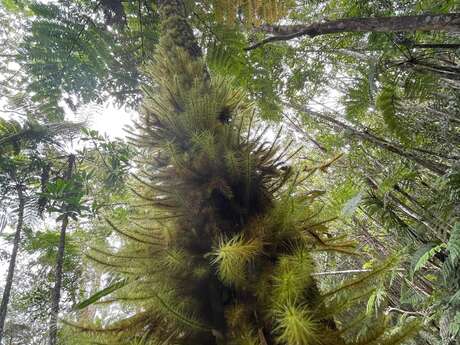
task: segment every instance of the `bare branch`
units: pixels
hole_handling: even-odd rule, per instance
[[[294,25],[280,25],[276,26],[268,25],[264,25],[259,28],[259,31],[264,31],[273,35],[244,49],[249,50],[255,49],[267,43],[278,41],[285,41],[304,36],[308,36],[312,38],[316,36],[327,34],[347,32],[397,32],[420,31],[437,31],[460,32],[460,13],[450,13],[450,14],[407,16],[400,16],[369,18],[350,18],[332,21],[328,21],[319,23]]]

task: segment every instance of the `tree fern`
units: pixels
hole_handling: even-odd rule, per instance
[[[335,319],[346,312],[344,304],[339,301],[338,295],[360,295],[362,289],[390,272],[397,259],[391,258],[373,270],[323,294],[313,275],[315,268],[314,254],[332,250],[349,253],[352,243],[327,232],[328,219],[317,219],[318,208],[312,206],[314,198],[298,189],[301,172],[295,174],[286,165],[291,155],[288,149],[269,144],[256,124],[258,110],[229,78],[210,74],[191,30],[182,14],[181,1],[158,1],[162,20],[162,37],[155,56],[155,64],[147,70],[153,82],[145,86],[145,99],[140,119],[131,135],[134,142],[145,149],[139,160],[139,169],[133,191],[137,198],[151,203],[134,207],[127,220],[121,224],[108,223],[121,240],[118,258],[104,254],[104,250],[89,253],[119,277],[131,277],[133,283],[114,291],[115,300],[130,311],[130,317],[120,316],[120,320],[106,327],[90,326],[80,327],[85,331],[106,334],[112,344],[126,344],[135,337],[167,344],[219,344],[340,345],[354,342],[340,336],[340,326]],[[151,260],[127,259],[135,254],[151,255]],[[151,236],[135,234],[139,227],[151,230]],[[383,339],[386,327],[379,327],[384,330],[366,343]],[[110,333],[118,329],[117,338]],[[404,332],[396,332],[395,336],[403,336]]]

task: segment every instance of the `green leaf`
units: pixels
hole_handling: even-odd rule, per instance
[[[420,269],[435,255],[448,246],[444,243],[438,245],[435,243],[431,242],[421,246],[414,254],[411,261],[411,279],[414,273]]]
[[[372,314],[373,311],[377,312],[382,303],[385,299],[386,295],[385,289],[381,286],[373,291],[371,295],[369,297],[366,310],[366,314],[368,315]]]
[[[24,8],[23,4],[20,2],[12,0],[2,0],[0,3],[5,9],[11,12],[18,12]]]
[[[366,314],[369,315],[373,312],[375,304],[375,301],[377,296],[377,292],[375,289],[369,297],[366,309]]]
[[[103,297],[127,285],[128,281],[127,279],[122,279],[124,280],[118,281],[99,291],[91,296],[87,299],[77,304],[74,308],[75,310],[79,310],[83,309],[92,304],[93,304],[99,300]]]

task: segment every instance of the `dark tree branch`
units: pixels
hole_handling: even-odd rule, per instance
[[[423,44],[414,44],[409,47],[413,48],[428,49],[430,48],[435,49],[458,49],[460,48],[460,44],[449,44],[425,43]]]
[[[278,41],[285,41],[304,36],[314,37],[320,35],[347,32],[397,32],[420,31],[437,31],[460,32],[460,13],[449,13],[451,14],[408,16],[378,17],[376,18],[350,18],[327,22],[309,24],[291,25],[277,25],[279,26],[265,25],[261,26],[259,30],[273,35],[244,49],[249,50],[255,49],[267,43]]]
[[[449,167],[442,163],[423,158],[411,151],[407,150],[399,144],[390,142],[383,138],[378,137],[372,133],[366,130],[365,131],[361,131],[325,113],[316,112],[308,108],[285,102],[284,104],[292,109],[299,111],[299,112],[316,119],[320,122],[326,123],[339,130],[345,130],[349,135],[357,138],[360,140],[370,142],[376,146],[410,160],[425,168],[439,176],[441,176],[445,174]]]

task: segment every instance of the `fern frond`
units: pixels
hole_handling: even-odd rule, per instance
[[[115,322],[109,326],[105,327],[99,327],[91,325],[84,325],[80,324],[67,320],[61,320],[66,324],[75,328],[79,329],[84,332],[95,333],[105,333],[120,332],[132,328],[136,328],[140,325],[138,324],[142,324],[146,321],[151,317],[151,313],[147,312],[138,313],[133,316],[124,319],[119,321]]]
[[[422,246],[414,253],[411,264],[411,277],[416,272],[426,265],[427,262],[444,249],[448,246],[444,243],[437,245],[434,243],[429,243]]]
[[[394,345],[401,344],[405,341],[411,338],[415,335],[420,331],[421,325],[419,320],[413,320],[415,321],[408,322],[402,326],[392,334],[386,337],[382,340],[380,344],[385,345]]]
[[[220,278],[225,282],[232,285],[232,284],[239,285],[245,281],[247,265],[249,263],[262,253],[262,242],[258,239],[253,239],[245,240],[243,235],[237,235],[229,240],[221,239],[216,250],[212,254],[213,258],[212,263],[218,267],[218,273]]]
[[[169,301],[164,298],[158,294],[156,294],[155,297],[161,306],[167,313],[180,322],[188,326],[189,327],[201,330],[212,332],[212,328],[198,321],[193,317],[188,315],[177,308]]]
[[[379,278],[382,274],[387,273],[399,263],[399,259],[396,255],[388,259],[380,265],[372,270],[371,272],[364,274],[359,277],[347,282],[338,288],[323,294],[323,297],[329,297],[335,295],[340,292],[351,289],[351,288],[355,289],[359,286],[364,286],[374,279]]]
[[[162,246],[162,244],[160,243],[147,240],[140,238],[131,234],[129,234],[129,232],[125,230],[121,230],[119,227],[115,226],[115,224],[108,219],[106,218],[105,220],[110,226],[116,232],[130,239],[138,242],[155,246]]]

